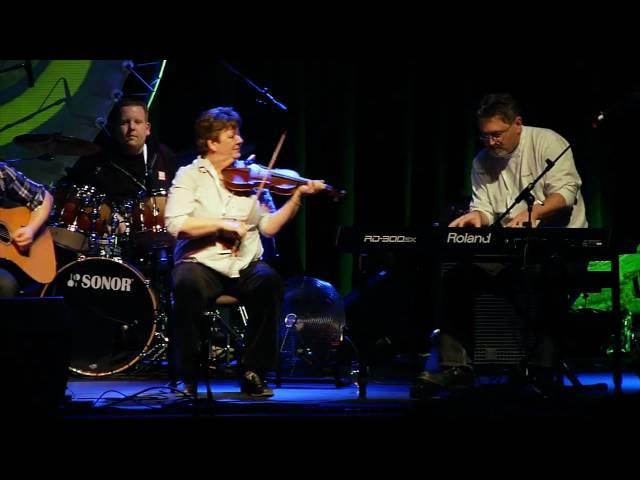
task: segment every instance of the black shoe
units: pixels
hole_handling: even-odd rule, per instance
[[[241,385],[241,392],[251,396],[262,397],[269,397],[274,395],[273,390],[269,388],[260,376],[256,373],[252,371],[246,371],[242,376],[240,383]]]
[[[474,377],[472,369],[468,367],[449,367],[440,372],[431,372],[425,371],[420,373],[417,378],[417,383],[426,386],[431,386],[443,389],[462,389],[472,387],[474,383]]]

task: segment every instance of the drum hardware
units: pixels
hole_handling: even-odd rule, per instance
[[[156,332],[151,346],[141,355],[141,359],[133,368],[138,372],[141,370],[147,370],[153,367],[161,366],[164,362],[168,361],[168,353],[169,339],[163,334],[159,332]]]
[[[225,368],[231,367],[233,363],[237,360],[237,352],[244,347],[244,338],[246,330],[247,318],[246,308],[240,304],[234,305],[217,304],[215,310],[203,312],[204,321],[205,321],[207,339],[204,343],[207,350],[208,364],[210,369]]]
[[[106,235],[106,234],[101,237],[91,235],[89,239],[89,247],[87,253],[92,256],[104,258],[110,258],[116,261],[122,262],[122,250],[119,244],[117,235],[112,234]]]
[[[153,369],[169,366],[168,350],[170,341],[166,333],[167,317],[165,313],[158,313],[156,323],[156,330],[152,341],[149,348],[142,353],[140,357],[140,361],[133,366],[133,369],[136,374],[147,373]]]

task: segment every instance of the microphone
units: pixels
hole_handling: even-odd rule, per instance
[[[603,111],[600,111],[597,115],[592,125],[593,128],[597,128],[600,123],[605,119],[605,115]]]
[[[284,320],[284,324],[286,328],[290,328],[294,326],[297,322],[297,315],[294,313],[290,313],[286,315]]]
[[[640,92],[632,93],[627,99],[610,105],[600,110],[599,110],[592,122],[592,128],[597,128],[602,124],[609,121],[617,116],[617,115],[626,111],[640,103]]]
[[[288,110],[286,106],[280,102],[276,100],[270,92],[269,92],[267,88],[264,88],[261,92],[264,96],[270,100],[277,108],[284,112]]]
[[[25,60],[24,66],[26,74],[27,81],[28,83],[28,87],[34,87],[35,84],[33,74],[32,65],[31,60]]]

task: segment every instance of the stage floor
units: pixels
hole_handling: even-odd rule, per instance
[[[570,388],[555,396],[540,395],[532,388],[516,388],[506,382],[503,376],[480,376],[475,388],[448,395],[411,397],[413,381],[406,377],[369,377],[366,387],[366,397],[361,399],[356,382],[337,388],[331,379],[285,378],[280,387],[274,387],[275,396],[268,398],[254,398],[240,393],[238,380],[228,377],[211,379],[211,396],[208,396],[206,382],[200,382],[196,400],[171,387],[166,377],[159,375],[117,375],[109,377],[70,377],[66,388],[67,397],[61,410],[62,417],[71,422],[79,422],[85,419],[142,418],[224,417],[229,418],[310,417],[357,418],[372,417],[411,418],[417,416],[440,418],[463,416],[470,418],[499,418],[536,416],[616,415],[620,410],[607,411],[611,404],[640,396],[640,377],[633,372],[624,372],[621,395],[615,395],[611,372],[581,372],[577,376],[583,384],[605,383],[608,389],[593,391]],[[570,381],[565,380],[565,385],[571,387]]]

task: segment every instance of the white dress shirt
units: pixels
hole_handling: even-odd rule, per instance
[[[512,154],[506,158],[495,157],[485,148],[474,158],[471,176],[472,186],[472,198],[469,210],[483,212],[492,223],[508,208],[521,191],[537,177],[546,167],[545,159],[554,160],[568,144],[566,140],[554,131],[542,128],[523,126],[519,144]],[[573,207],[570,211],[570,218],[565,218],[559,226],[574,227],[587,227],[584,201],[580,192],[581,180],[574,163],[572,152],[568,150],[536,185],[532,192],[536,200],[541,201],[554,192],[563,196],[568,207]],[[528,208],[525,202],[520,202],[502,222],[504,226],[514,217]]]
[[[269,210],[258,202],[255,194],[248,196],[236,195],[225,188],[215,169],[207,159],[198,157],[190,164],[179,169],[173,181],[169,194],[165,211],[165,223],[169,232],[177,238],[183,224],[189,217],[233,220],[246,222],[248,230],[247,235],[242,239],[237,255],[234,256],[229,248],[216,241],[215,235],[189,239],[177,239],[174,255],[176,263],[183,261],[195,261],[211,268],[229,277],[238,277],[240,271],[262,256],[263,250],[259,231],[270,216]]]

